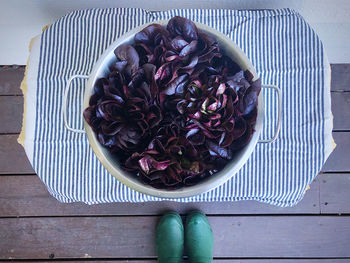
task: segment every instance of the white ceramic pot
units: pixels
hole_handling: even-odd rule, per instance
[[[114,51],[120,44],[132,44],[134,39],[134,35],[147,26],[149,24],[145,24],[130,31],[122,36],[109,46],[95,64],[91,73],[89,76],[81,75],[75,75],[70,77],[67,84],[64,96],[63,109],[64,122],[67,129],[72,132],[86,133],[90,144],[95,154],[105,168],[118,180],[129,187],[139,192],[153,196],[165,198],[175,198],[188,197],[207,192],[219,186],[224,183],[237,173],[240,168],[245,164],[258,142],[267,143],[274,141],[277,137],[279,132],[281,121],[281,95],[280,91],[276,86],[270,85],[262,85],[263,87],[274,88],[277,92],[279,103],[279,111],[277,124],[275,134],[272,139],[259,141],[259,137],[262,129],[264,118],[264,103],[261,92],[258,99],[258,110],[255,130],[249,143],[241,150],[234,157],[221,171],[207,178],[193,186],[185,186],[179,189],[173,190],[157,189],[143,183],[135,176],[130,175],[120,168],[119,164],[106,148],[99,143],[95,134],[89,125],[84,121],[84,130],[80,130],[69,127],[67,120],[66,109],[66,104],[70,85],[73,79],[78,78],[88,79],[85,91],[82,111],[89,106],[89,100],[93,92],[94,84],[99,78],[104,77],[109,74],[109,66],[117,60]],[[259,78],[254,67],[245,54],[232,40],[218,31],[208,26],[199,23],[195,23],[198,29],[206,33],[215,37],[226,54],[234,60],[244,70],[248,69],[254,76],[254,80]],[[152,23],[158,23],[166,26],[169,20],[162,20]]]

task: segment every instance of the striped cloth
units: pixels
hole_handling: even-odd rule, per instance
[[[89,204],[126,201],[131,202],[156,201],[160,199],[136,192],[120,183],[105,170],[95,156],[88,143],[86,135],[68,132],[64,127],[61,109],[63,94],[68,78],[75,74],[89,74],[98,58],[111,43],[130,29],[145,23],[169,18],[178,15],[206,24],[220,31],[237,43],[253,63],[264,84],[275,84],[282,90],[283,116],[281,132],[277,141],[270,144],[257,144],[255,151],[241,170],[225,184],[210,192],[189,198],[175,199],[180,202],[255,200],[281,206],[292,206],[302,199],[306,189],[318,173],[332,150],[332,116],[330,106],[330,68],[321,42],[315,33],[298,13],[290,9],[255,11],[218,10],[172,10],[161,12],[150,12],[140,9],[118,8],[75,11],[63,17],[46,29],[34,42],[27,72],[28,90],[25,96],[26,102],[24,117],[26,121],[24,145],[27,154],[35,170],[52,195],[60,201],[69,202],[81,201]],[[73,127],[82,127],[81,104],[85,86],[85,80],[78,80],[73,83],[73,93],[70,97],[68,116]],[[276,118],[276,94],[264,90],[266,118],[261,138],[268,138],[273,135]]]

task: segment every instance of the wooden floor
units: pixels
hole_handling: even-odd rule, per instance
[[[23,99],[19,87],[24,71],[24,67],[0,67],[0,261],[75,261],[80,262],[93,261],[133,262],[131,263],[155,262],[156,258],[153,241],[156,223],[162,213],[168,210],[175,210],[182,214],[194,209],[200,209],[208,215],[215,236],[214,262],[264,262],[300,263],[313,262],[350,262],[350,65],[332,65],[332,106],[334,117],[334,136],[337,147],[323,168],[322,172],[311,185],[304,198],[296,207],[283,209],[251,201],[236,202],[179,204],[169,202],[129,204],[123,203],[89,206],[80,203],[62,204],[51,197],[32,169],[21,146],[16,141],[21,125]]]

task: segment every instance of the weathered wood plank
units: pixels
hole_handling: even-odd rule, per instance
[[[0,95],[18,95],[22,94],[20,88],[20,84],[24,76],[25,67],[21,66],[15,67],[10,66],[8,67],[0,67]],[[331,86],[331,91],[350,91],[350,64],[332,64],[331,67],[332,71]]]
[[[332,110],[334,117],[333,126],[334,126],[333,130],[346,130],[350,131],[350,92],[332,92]]]
[[[0,259],[14,258],[18,259],[27,258],[48,259],[52,253],[55,258],[83,258],[89,256],[93,258],[126,258],[130,257],[134,259],[155,257],[154,239],[156,224],[160,217],[67,217],[45,218],[6,218],[0,219]],[[233,216],[217,217],[213,216],[208,218],[212,226],[215,240],[214,257],[272,258],[291,257],[295,258],[350,257],[350,217],[332,216],[267,216],[263,217],[249,216]]]
[[[30,174],[34,172],[25,154],[24,150],[17,142],[17,135],[0,135],[0,174]],[[333,136],[337,145],[334,151],[328,159],[326,163],[322,169],[323,172],[346,172],[350,171],[350,162],[348,161],[350,154],[350,132],[334,132]]]
[[[230,202],[209,202],[187,203],[166,202],[130,203],[117,203],[93,205],[91,206],[81,203],[64,204],[59,202],[49,194],[46,188],[37,176],[0,176],[0,217],[27,216],[88,216],[97,215],[101,216],[106,215],[158,215],[170,210],[173,210],[179,213],[184,214],[193,209],[198,209],[210,215],[221,214],[320,214],[319,201],[319,181],[317,179],[312,183],[303,200],[297,205],[291,208],[282,208],[252,201]]]
[[[23,98],[18,96],[0,96],[0,123],[2,124],[0,127],[0,133],[19,133],[21,129],[22,118],[23,108]],[[334,131],[340,130],[342,131],[346,130],[350,130],[350,92],[331,92],[332,100],[332,110],[334,117]]]
[[[23,97],[21,96],[0,96],[0,133],[19,133],[21,129],[22,124],[23,102]]]
[[[350,213],[350,174],[325,174],[320,177],[319,181],[321,194],[320,199],[321,209],[322,213],[337,213],[341,214],[346,213]]]
[[[317,259],[214,259],[213,262],[216,263],[280,263],[278,262],[285,263],[319,263],[317,262],[326,263],[348,263],[350,259],[323,259],[319,258]],[[79,263],[93,263],[97,262],[102,263],[108,263],[112,262],[123,263],[155,263],[158,261],[154,258],[155,259],[139,260],[132,260],[114,259],[102,260],[104,261],[98,260],[91,260],[87,261],[81,260],[76,260],[72,261],[68,260],[61,261],[59,262],[70,263],[76,262]],[[15,261],[21,263],[30,262],[30,263],[38,261],[25,260],[27,261]],[[52,261],[39,261],[41,262],[52,263]],[[183,261],[186,262],[188,261]]]
[[[17,139],[18,135],[0,135],[0,174],[11,174],[13,173],[18,174],[35,173],[31,165],[28,160],[24,150],[22,146],[17,143]]]
[[[20,89],[20,85],[22,80],[24,76],[25,67],[23,66],[2,66],[4,67],[0,67],[0,95],[22,95],[22,91]]]
[[[331,67],[332,72],[331,79],[331,90],[334,91],[350,91],[350,64],[332,64]]]
[[[322,169],[323,172],[349,172],[350,170],[350,164],[349,160],[350,152],[350,132],[333,132],[333,137],[337,146],[333,152],[331,154]]]

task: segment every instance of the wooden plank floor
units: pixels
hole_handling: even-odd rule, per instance
[[[19,86],[24,74],[24,67],[8,66],[0,67],[0,261],[35,262],[55,261],[74,262],[130,262],[135,263],[156,262],[156,256],[153,243],[155,226],[161,214],[169,210],[175,210],[184,215],[192,209],[200,209],[208,215],[215,237],[214,262],[252,263],[263,262],[301,263],[330,262],[339,263],[350,262],[350,76],[350,65],[337,64],[332,66],[332,108],[334,116],[334,128],[333,133],[337,147],[323,168],[321,174],[314,180],[302,201],[294,208],[280,208],[251,201],[211,203],[193,203],[185,204],[170,202],[125,204],[117,203],[89,206],[80,203],[62,204],[49,195],[46,189],[31,167],[22,148],[16,141],[20,130],[23,106],[23,99]]]

